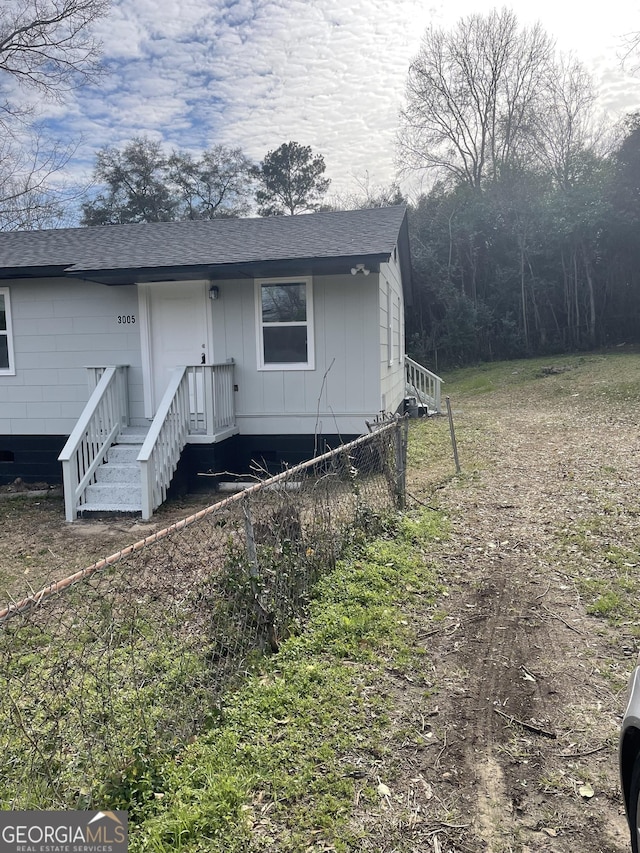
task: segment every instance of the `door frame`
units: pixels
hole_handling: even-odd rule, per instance
[[[155,401],[155,387],[154,383],[155,369],[153,351],[152,320],[152,291],[154,284],[175,284],[176,290],[183,284],[201,285],[202,293],[202,306],[205,318],[206,345],[209,356],[208,363],[214,363],[212,317],[208,295],[209,281],[199,279],[182,282],[153,281],[139,282],[137,286],[140,325],[141,361],[143,384],[144,417],[149,420],[153,419],[160,401]]]

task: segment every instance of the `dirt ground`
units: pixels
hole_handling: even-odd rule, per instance
[[[155,513],[151,521],[144,522],[134,516],[99,520],[80,520],[69,525],[65,520],[64,504],[60,488],[47,488],[47,484],[36,484],[28,487],[18,484],[0,487],[0,610],[6,602],[18,600],[50,583],[64,578],[178,521],[218,500],[219,496],[213,490],[183,496],[169,502]]]
[[[452,535],[437,546],[431,556],[449,590],[440,626],[417,607],[414,616],[429,662],[413,683],[391,678],[387,687],[396,700],[393,724],[397,745],[393,767],[381,761],[378,773],[397,773],[377,815],[360,813],[360,821],[369,836],[362,849],[381,851],[432,851],[436,853],[621,853],[630,849],[618,781],[617,741],[628,676],[635,662],[638,618],[611,620],[587,612],[601,593],[621,583],[637,604],[639,483],[640,479],[640,359],[571,361],[570,368],[541,374],[538,381],[519,386],[517,375],[489,394],[463,393],[452,399],[463,473],[435,491],[426,472],[413,470],[408,485],[414,499],[447,511]]]
[[[628,676],[635,662],[639,622],[635,615],[607,614],[607,590],[621,590],[638,602],[640,477],[640,356],[624,354],[561,361],[562,368],[524,377],[531,367],[514,368],[497,386],[456,391],[451,395],[463,473],[457,476],[442,475],[453,463],[435,457],[409,471],[409,506],[429,505],[447,512],[451,536],[435,545],[429,557],[449,591],[439,606],[439,618],[417,601],[410,614],[425,652],[425,667],[411,679],[390,672],[380,688],[393,698],[389,749],[372,758],[372,772],[389,787],[376,810],[356,799],[354,823],[363,831],[362,851],[410,853],[622,853],[629,850],[617,772],[617,740]],[[133,521],[64,523],[61,497],[39,497],[40,513],[23,513],[24,498],[0,501],[0,578],[11,595],[89,564],[206,504],[201,497],[172,504],[147,525]],[[448,431],[445,419],[432,419],[411,426],[442,436]],[[590,611],[601,601],[601,615]]]

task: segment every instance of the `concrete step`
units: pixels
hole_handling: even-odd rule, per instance
[[[137,483],[94,483],[86,488],[87,501],[102,503],[103,500],[107,500],[113,503],[120,501],[127,504],[136,503],[142,506],[142,489],[139,479]]]
[[[129,505],[124,503],[115,505],[104,503],[91,503],[82,504],[79,508],[79,512],[82,517],[93,514],[116,515],[122,514],[135,515],[141,515],[142,510],[140,505],[133,504]]]
[[[148,428],[142,427],[126,427],[121,432],[118,438],[118,444],[137,444],[142,445],[148,433]]]
[[[126,507],[128,512],[131,507],[141,510],[142,504],[142,490],[139,480],[137,485],[119,482],[115,483],[104,483],[98,482],[87,487],[86,494],[86,503],[100,505],[100,509],[116,510],[120,507]]]
[[[127,464],[125,463],[114,463],[110,461],[98,468],[96,472],[97,483],[109,483],[113,484],[120,483],[140,486],[140,467],[136,462]]]
[[[108,464],[116,464],[120,465],[125,464],[135,465],[140,449],[141,445],[114,445],[109,448],[107,456]]]
[[[141,473],[137,458],[148,432],[148,427],[128,427],[123,430],[118,438],[118,443],[109,448],[107,455],[107,461],[96,470],[96,482],[87,488],[85,497],[86,501],[80,509],[82,515],[123,513],[130,514],[141,514],[142,507]]]

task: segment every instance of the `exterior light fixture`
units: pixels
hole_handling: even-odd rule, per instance
[[[365,276],[369,275],[370,271],[363,263],[359,263],[354,267],[351,268],[351,274],[354,275],[361,273],[365,275]]]
[[[217,300],[219,297],[219,287],[216,285],[211,285],[209,289],[209,298],[212,300]]]

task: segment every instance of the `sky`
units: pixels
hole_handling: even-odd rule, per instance
[[[295,141],[323,155],[332,184],[329,195],[358,192],[359,187],[388,185],[396,178],[396,135],[408,69],[428,25],[450,29],[462,15],[490,12],[498,3],[463,0],[436,3],[422,0],[112,0],[112,12],[96,28],[102,40],[106,73],[98,85],[81,88],[62,104],[46,105],[46,123],[53,134],[79,145],[69,170],[76,180],[89,179],[98,149],[108,145],[122,147],[135,136],[146,135],[171,149],[199,152],[216,144],[240,148],[256,162],[284,142]],[[634,78],[621,67],[625,35],[640,29],[640,4],[610,0],[605,5],[571,0],[520,1],[511,6],[524,26],[539,21],[561,51],[579,58],[594,77],[600,105],[612,122],[640,107],[640,74]]]

